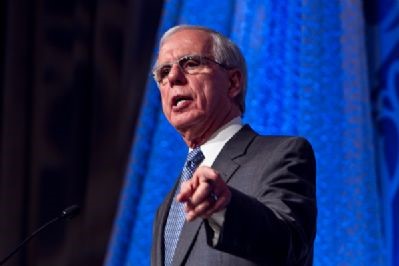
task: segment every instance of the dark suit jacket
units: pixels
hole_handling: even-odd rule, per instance
[[[314,154],[311,146],[305,139],[298,137],[268,136],[261,136],[256,133],[249,126],[245,126],[227,142],[211,167],[218,171],[232,191],[232,197],[225,214],[225,219],[217,245],[212,244],[213,231],[206,220],[198,219],[184,224],[174,256],[173,265],[232,265],[236,266],[247,265],[312,265],[313,253],[313,245],[316,229],[315,164]],[[151,258],[151,265],[163,265],[164,257],[163,232],[171,202],[174,194],[174,189],[168,195],[156,214],[153,231],[153,242]]]

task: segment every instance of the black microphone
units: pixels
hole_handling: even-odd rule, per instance
[[[67,219],[71,219],[78,215],[80,211],[80,207],[77,205],[72,205],[63,210],[59,216],[54,218],[45,224],[43,225],[35,231],[28,237],[24,240],[11,252],[4,258],[0,261],[0,266],[3,265],[17,252],[27,243],[35,236],[48,226],[60,220]]]

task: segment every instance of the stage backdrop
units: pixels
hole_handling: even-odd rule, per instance
[[[364,20],[361,0],[326,1],[322,0],[256,1],[243,0],[229,1],[194,0],[188,1],[169,0],[165,2],[163,17],[159,30],[159,36],[170,27],[179,24],[194,24],[208,26],[225,34],[237,43],[246,57],[249,71],[247,105],[244,121],[250,124],[262,134],[278,134],[301,135],[309,139],[315,149],[317,160],[318,229],[315,247],[315,265],[386,265],[386,254],[382,231],[382,213],[377,186],[376,154],[374,147],[370,94],[367,73]],[[106,262],[107,266],[132,265],[149,265],[152,223],[156,209],[172,186],[181,169],[187,149],[181,139],[166,121],[161,112],[158,88],[153,81],[149,79],[139,125],[136,133],[123,191]]]
[[[367,24],[367,28],[369,63],[370,87],[372,91],[373,121],[375,122],[376,134],[377,161],[379,186],[382,197],[382,217],[384,232],[384,239],[387,252],[387,265],[395,266],[399,265],[399,151],[399,0],[374,0],[372,1],[365,1],[365,16]]]

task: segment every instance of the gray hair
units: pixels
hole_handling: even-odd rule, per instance
[[[161,38],[160,43],[160,47],[162,46],[166,39],[175,33],[179,31],[187,29],[192,30],[198,30],[203,31],[209,34],[211,38],[212,42],[212,55],[217,62],[222,64],[229,68],[238,68],[242,75],[241,92],[236,96],[235,100],[243,114],[245,110],[245,99],[247,83],[247,71],[246,62],[238,46],[229,39],[218,32],[208,28],[200,26],[188,25],[180,25],[173,27],[166,31]]]

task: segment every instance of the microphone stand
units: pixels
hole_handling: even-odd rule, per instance
[[[76,205],[73,205],[63,210],[60,216],[54,218],[46,223],[36,230],[28,237],[21,242],[17,247],[4,258],[0,261],[0,266],[4,265],[12,256],[16,253],[26,244],[34,237],[44,229],[50,225],[60,220],[68,218],[71,219],[76,216],[79,212],[80,211],[80,207]]]

